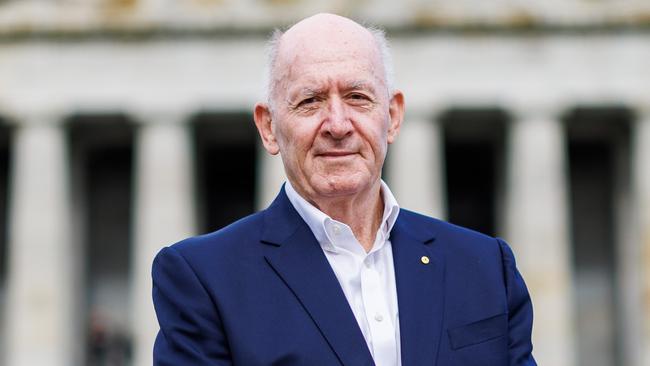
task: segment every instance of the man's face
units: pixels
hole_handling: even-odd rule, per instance
[[[347,44],[345,39],[334,42],[298,42],[291,48],[283,47],[279,56],[276,91],[273,96],[272,129],[289,179],[298,191],[310,198],[353,195],[369,189],[378,183],[387,150],[387,144],[393,141],[400,126],[403,100],[400,93],[389,95],[386,84],[381,60],[372,35],[354,36]]]

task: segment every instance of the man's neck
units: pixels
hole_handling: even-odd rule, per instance
[[[371,188],[358,193],[352,196],[330,197],[322,197],[307,199],[311,203],[320,210],[333,219],[346,224],[350,227],[355,236],[366,252],[369,252],[373,247],[377,231],[379,228],[383,216],[384,206],[383,198],[381,192],[381,185],[378,180]]]

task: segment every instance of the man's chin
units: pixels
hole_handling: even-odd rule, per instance
[[[360,179],[356,177],[348,175],[349,176],[332,176],[319,179],[313,186],[319,195],[327,197],[338,197],[354,195],[359,193],[367,189],[372,186],[368,179]]]

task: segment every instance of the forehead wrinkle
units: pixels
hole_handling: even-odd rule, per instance
[[[372,93],[376,93],[378,88],[385,84],[383,69],[377,50],[373,43],[342,42],[349,46],[341,50],[340,45],[321,45],[315,46],[313,42],[306,43],[304,39],[298,41],[294,39],[291,45],[283,39],[276,66],[276,80],[280,90],[284,89],[287,93],[285,100],[290,100],[302,95],[320,95],[324,93],[331,87],[327,85],[335,82],[336,88],[342,90],[366,90]],[[355,74],[369,72],[369,80],[355,78]],[[329,70],[329,64],[333,65],[335,74],[319,74],[325,70]],[[350,66],[345,69],[347,71],[338,70],[339,65],[351,62]],[[341,72],[348,74],[344,76]]]

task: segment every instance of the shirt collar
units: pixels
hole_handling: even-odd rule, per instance
[[[327,224],[333,222],[345,225],[344,223],[340,223],[318,209],[297,193],[297,192],[288,180],[285,185],[285,191],[291,203],[301,217],[308,225],[317,240],[325,250],[336,251],[336,247],[327,230]],[[397,219],[399,212],[399,206],[394,196],[385,182],[381,179],[381,189],[384,205],[382,219],[377,235],[382,238],[381,242],[385,242]]]

